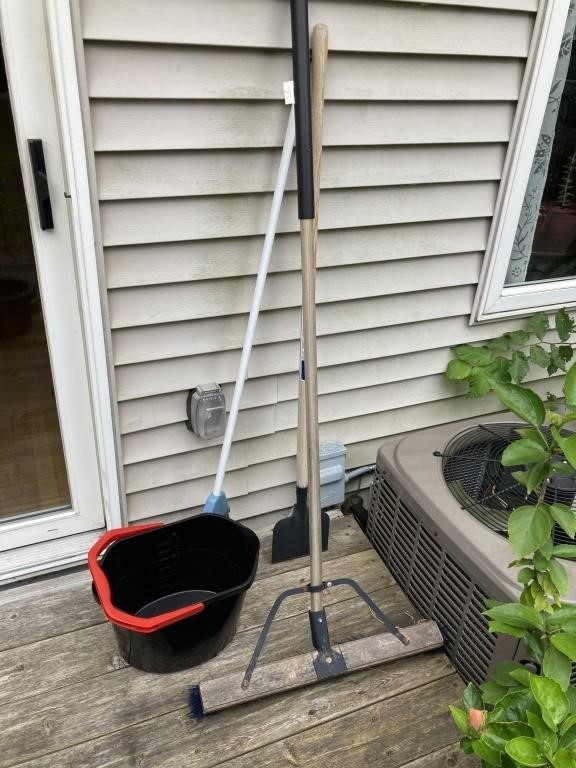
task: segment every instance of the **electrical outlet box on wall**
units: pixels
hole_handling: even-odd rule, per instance
[[[345,487],[345,478],[346,448],[344,444],[338,441],[325,442],[320,444],[320,469],[321,503],[322,508],[339,505],[344,501]]]

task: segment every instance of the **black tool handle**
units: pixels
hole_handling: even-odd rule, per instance
[[[40,226],[42,230],[54,229],[51,203],[49,191],[47,175],[43,150],[42,140],[38,139],[29,139],[28,144],[36,194]]]
[[[315,219],[312,138],[310,84],[310,50],[308,16],[308,0],[291,0],[292,49],[293,63],[293,75],[295,94],[296,161],[297,161],[298,210],[300,220]]]

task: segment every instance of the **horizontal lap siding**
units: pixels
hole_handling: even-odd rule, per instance
[[[281,84],[292,77],[290,52],[270,51],[257,51],[250,49],[188,47],[96,42],[86,45],[86,63],[89,80],[89,96],[93,98],[273,100],[281,96]],[[453,100],[476,101],[509,101],[517,98],[523,72],[522,59],[498,57],[488,58],[460,56],[456,68],[447,57],[430,55],[391,54],[387,55],[336,53],[330,59],[325,97],[332,100],[363,101],[438,101]]]
[[[91,105],[95,148],[97,152],[119,151],[269,148],[282,146],[287,120],[285,105],[277,100],[268,102],[161,100],[97,99]],[[515,108],[512,102],[377,102],[327,102],[325,110],[324,143],[325,147],[342,146],[380,146],[388,144],[412,145],[417,144],[488,142],[507,142]]]
[[[105,202],[101,203],[102,236],[105,246],[246,236],[264,233],[272,195],[247,193],[242,195],[210,196]],[[433,185],[431,190],[424,185],[327,190],[322,197],[320,216],[320,229],[377,226],[392,223],[443,220],[447,218],[471,218],[492,216],[497,190],[496,182],[474,182]],[[296,192],[288,192],[285,196],[278,223],[278,233],[298,230]]]
[[[311,0],[309,14],[311,26],[320,21],[330,27],[330,46],[332,51],[436,53],[488,56],[522,56],[526,53],[531,31],[530,15],[514,13],[514,9],[535,11],[535,0],[512,0],[497,2],[462,1],[458,10],[445,7],[445,0],[436,3],[433,14],[426,8],[404,2],[376,2],[372,0],[355,0],[349,3],[338,0]],[[157,0],[99,0],[86,3],[85,36],[93,40],[113,40],[209,46],[226,46],[274,49],[290,49],[290,33],[289,4],[284,0],[206,0],[200,3],[187,0],[162,0],[162,14],[156,10]],[[500,13],[486,14],[482,6],[498,8]]]
[[[247,237],[119,247],[106,249],[106,270],[109,288],[195,281],[256,274],[262,246],[262,237]],[[483,251],[486,247],[489,219],[480,218],[433,222],[418,222],[405,225],[392,225],[322,231],[319,235],[318,267],[322,268],[379,261],[390,261],[470,251]],[[299,270],[300,262],[298,233],[277,234],[270,263],[270,273]]]
[[[158,286],[147,286],[136,289],[118,289],[111,294],[111,322],[113,328],[152,324],[198,318],[229,316],[249,312],[255,279],[251,276],[212,281],[206,280],[192,286],[181,283]],[[396,294],[398,284],[405,284],[412,291],[422,291],[452,285],[471,284],[477,275],[481,260],[479,253],[467,254],[454,254],[403,261],[379,262],[322,269],[318,273],[316,298],[318,304],[332,303],[365,297]],[[295,271],[269,275],[262,301],[262,310],[268,310],[300,306],[300,274]],[[191,339],[189,346],[194,347]]]
[[[201,382],[219,381],[230,403],[287,116],[281,83],[291,77],[288,2],[275,0],[82,0],[82,20],[123,453],[130,520],[182,515],[198,508],[211,488],[222,440],[201,441],[183,427],[187,389]],[[468,322],[529,47],[537,0],[433,0],[425,5],[411,0],[310,0],[310,18],[328,23],[330,34],[318,263],[319,407],[322,439],[342,439],[348,446],[350,467],[372,461],[383,436],[494,410],[489,400],[470,403],[442,376],[452,344],[490,337],[498,328],[469,327]],[[299,250],[294,171],[291,167],[226,484],[236,518],[289,507],[293,497],[299,321]]]
[[[271,192],[274,188],[277,151],[261,149],[240,152],[230,150],[150,153],[107,153],[99,156],[97,169],[99,197],[103,200],[122,200],[126,199]],[[322,190],[331,189],[499,179],[504,157],[504,146],[500,144],[482,144],[475,147],[466,145],[330,148],[324,151],[322,161]],[[295,164],[293,159],[286,186],[288,190],[296,190]]]

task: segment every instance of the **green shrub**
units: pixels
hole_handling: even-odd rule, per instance
[[[517,602],[503,603],[489,601],[485,611],[491,632],[509,635],[522,641],[533,664],[532,669],[515,662],[504,662],[497,667],[491,679],[478,687],[471,683],[466,688],[460,707],[450,707],[454,722],[462,734],[460,745],[464,752],[478,755],[483,767],[548,766],[552,768],[576,768],[576,689],[571,683],[572,663],[576,661],[576,606],[563,605],[562,597],[569,590],[569,578],[563,559],[576,559],[576,543],[554,546],[552,533],[555,523],[572,539],[576,533],[576,515],[568,505],[545,503],[546,482],[553,474],[572,474],[576,469],[576,437],[562,428],[576,417],[576,362],[565,373],[563,384],[566,411],[561,414],[531,389],[522,384],[531,362],[553,374],[565,370],[574,353],[568,342],[575,324],[565,309],[556,313],[553,330],[544,312],[530,318],[527,330],[507,333],[481,346],[463,345],[455,347],[446,374],[448,378],[468,381],[469,396],[480,397],[493,390],[505,408],[512,412],[527,425],[518,429],[519,438],[505,449],[501,461],[504,466],[516,468],[512,474],[517,481],[526,487],[527,496],[534,491],[536,502],[516,508],[509,517],[508,530],[512,561],[521,591]],[[551,330],[561,343],[543,341]]]

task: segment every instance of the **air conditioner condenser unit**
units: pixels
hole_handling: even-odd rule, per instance
[[[370,492],[367,533],[372,544],[419,613],[437,621],[443,635],[447,654],[463,678],[479,683],[484,681],[498,662],[511,659],[522,660],[523,650],[517,639],[489,633],[487,619],[482,615],[487,597],[508,602],[517,599],[520,590],[515,578],[515,570],[507,567],[513,558],[507,539],[507,520],[512,509],[527,503],[524,489],[500,463],[500,457],[508,444],[519,437],[515,429],[522,426],[514,416],[499,416],[455,422],[386,439],[379,448],[375,479]],[[576,494],[576,478],[557,476],[548,484],[546,501],[571,504]],[[576,562],[564,561],[572,586],[565,602],[576,603]],[[557,543],[572,541],[556,526],[554,536]]]

